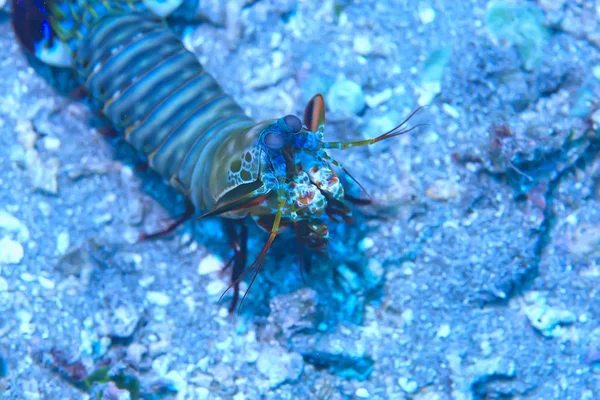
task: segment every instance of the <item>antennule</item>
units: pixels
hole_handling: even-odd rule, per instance
[[[400,124],[389,131],[375,138],[349,142],[321,142],[321,148],[326,149],[337,149],[344,150],[353,147],[359,147],[374,144],[383,140],[402,135],[422,126],[426,126],[428,124],[419,124],[407,129],[401,129],[414,115],[420,111],[424,107],[419,107],[414,111]]]

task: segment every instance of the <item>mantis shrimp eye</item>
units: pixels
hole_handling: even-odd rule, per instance
[[[284,122],[287,126],[289,129],[291,133],[299,133],[302,128],[302,124],[301,120],[297,117],[293,115],[289,115],[285,117],[284,118]]]
[[[264,144],[269,148],[273,150],[277,150],[282,148],[285,144],[285,140],[284,136],[279,133],[273,132],[269,132],[271,133],[266,134],[264,138]]]

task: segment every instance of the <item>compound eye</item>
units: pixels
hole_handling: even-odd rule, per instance
[[[284,118],[284,122],[287,126],[289,128],[290,132],[295,134],[296,133],[300,132],[303,126],[302,125],[302,121],[297,117],[293,115],[289,115],[285,117]]]
[[[269,148],[275,150],[281,149],[284,146],[285,142],[285,138],[280,133],[274,132],[270,132],[265,135],[264,140],[264,144]]]

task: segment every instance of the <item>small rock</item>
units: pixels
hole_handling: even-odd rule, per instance
[[[55,284],[53,280],[46,278],[42,276],[38,276],[38,281],[39,283],[44,289],[51,290],[55,288]]]
[[[34,275],[27,272],[24,272],[20,274],[20,278],[25,282],[32,282],[36,280],[36,278]]]
[[[532,326],[536,329],[543,335],[549,337],[559,336],[561,332],[561,325],[567,325],[572,324],[577,321],[576,315],[572,312],[567,310],[549,306],[544,296],[539,292],[533,291],[527,293],[525,297],[527,304],[523,307],[523,311],[528,318]]]
[[[340,279],[340,283],[343,287],[345,292],[349,293],[358,291],[361,287],[361,281],[357,273],[344,264],[343,264],[336,268],[337,272],[342,279]]]
[[[11,214],[5,211],[0,211],[0,229],[7,230],[7,231],[16,232],[20,230],[22,225],[20,220],[15,217]]]
[[[151,357],[154,358],[158,357],[160,355],[166,354],[169,350],[171,346],[171,342],[168,340],[164,339],[154,342],[150,343],[148,347],[148,352]]]
[[[213,280],[207,284],[205,288],[205,292],[210,296],[214,298],[221,295],[227,288],[227,284],[221,280]]]
[[[62,255],[66,254],[70,244],[70,240],[69,233],[65,231],[58,234],[57,239],[57,243],[56,247],[57,251],[60,255]]]
[[[405,377],[399,377],[398,382],[399,386],[407,393],[411,394],[415,393],[418,389],[418,383],[413,380],[411,380]]]
[[[281,294],[274,297],[270,302],[270,313],[268,319],[270,325],[277,327],[282,331],[284,336],[289,339],[296,333],[304,331],[311,331],[315,328],[317,293],[312,288],[304,288],[288,294]]]
[[[571,253],[584,256],[588,256],[595,252],[600,251],[600,226],[590,225],[592,224],[579,224],[576,228],[570,240],[567,244],[567,248]]]
[[[159,356],[152,361],[152,368],[156,374],[160,377],[165,377],[173,360],[172,356],[168,354]]]
[[[102,214],[93,218],[94,224],[99,225],[103,225],[108,223],[112,221],[113,217],[112,213],[106,212]]]
[[[7,236],[4,236],[0,241],[0,264],[19,264],[24,256],[24,250],[22,245],[18,242],[13,240]]]
[[[189,382],[197,386],[209,388],[214,379],[212,375],[202,372],[199,368],[195,368],[188,376]]]
[[[426,195],[430,198],[434,200],[443,201],[447,201],[454,198],[458,195],[458,187],[456,183],[452,181],[446,180],[436,180],[433,185],[429,187],[426,191]]]
[[[264,347],[257,360],[256,365],[260,373],[267,377],[272,388],[276,388],[282,384],[288,382],[292,382],[298,379],[302,373],[304,364],[301,354],[295,353],[289,353],[279,345]]]
[[[146,352],[147,351],[146,347],[142,344],[138,343],[131,343],[127,348],[127,352],[126,359],[135,365],[139,364],[141,361],[143,356]]]
[[[366,399],[370,397],[370,394],[367,389],[363,388],[358,388],[355,392],[355,396],[362,399]]]
[[[114,382],[110,381],[106,385],[102,391],[102,395],[101,400],[131,400],[131,395],[129,391],[125,389],[119,389]]]
[[[373,247],[375,243],[373,239],[369,237],[365,237],[359,242],[358,247],[361,252],[365,252]]]
[[[332,85],[327,94],[326,99],[326,103],[332,112],[338,112],[342,114],[358,114],[365,108],[365,102],[362,87],[355,82],[348,80],[339,80]]]
[[[459,119],[460,118],[460,114],[458,110],[454,107],[447,103],[443,103],[442,105],[442,109],[446,114],[455,119]]]
[[[419,7],[419,17],[421,21],[424,25],[428,24],[434,21],[436,15],[435,10],[429,7]]]
[[[201,388],[195,388],[194,392],[193,390],[194,396],[192,398],[200,400],[208,400],[210,396],[211,393],[209,389],[204,387],[199,387]]]
[[[131,195],[129,200],[127,204],[128,208],[127,217],[127,222],[131,225],[136,226],[142,223],[144,216],[144,206],[141,198],[136,196]]]
[[[26,167],[31,179],[32,184],[35,189],[48,194],[55,195],[58,193],[58,173],[60,166],[60,160],[57,158],[51,158],[46,161],[42,161],[38,153],[34,150],[31,150],[26,153]]]
[[[175,391],[180,392],[184,391],[186,389],[187,385],[187,384],[186,380],[181,372],[175,370],[171,370],[165,375],[165,379],[169,381],[171,383],[170,386],[172,386]]]
[[[141,317],[137,309],[132,305],[128,303],[120,303],[111,312],[109,319],[110,336],[121,338],[128,338],[133,334]]]
[[[47,136],[43,138],[42,142],[45,149],[49,151],[56,151],[60,148],[61,144],[61,140],[55,137]]]
[[[221,260],[213,255],[208,256],[203,258],[200,262],[198,268],[198,275],[207,275],[212,273],[219,272],[223,268],[223,264]]]
[[[9,213],[5,211],[0,211],[0,230],[4,230],[10,232],[18,233],[19,240],[24,242],[29,240],[29,231],[27,227],[20,220]]]
[[[155,291],[149,291],[146,295],[146,299],[152,304],[160,306],[167,306],[171,301],[170,297],[166,294],[161,292]]]
[[[442,324],[439,328],[436,335],[437,337],[444,338],[448,337],[450,335],[451,331],[450,325],[446,324]]]
[[[68,165],[66,169],[69,177],[74,180],[84,177],[94,175],[100,175],[105,174],[112,171],[116,171],[120,169],[120,164],[116,162],[112,161],[90,159],[86,159],[81,162],[75,165]]]
[[[359,35],[354,37],[353,42],[353,49],[357,54],[364,55],[369,55],[372,51],[373,48],[369,38],[367,36]]]
[[[245,400],[246,398],[246,397],[243,392],[238,392],[233,396],[233,400]]]
[[[411,309],[407,309],[402,312],[401,317],[405,322],[407,325],[411,325],[414,321],[414,311]]]
[[[17,138],[20,144],[27,150],[33,149],[38,136],[31,121],[27,120],[18,120],[15,129],[17,133]]]
[[[370,258],[368,262],[365,270],[365,274],[364,278],[367,284],[367,287],[372,288],[376,287],[382,282],[384,275],[385,271],[380,261],[375,258]]]
[[[143,258],[140,254],[128,252],[119,252],[115,254],[115,262],[121,267],[123,271],[141,271],[142,267],[142,262]],[[144,288],[144,284],[140,280],[140,285]]]
[[[391,88],[387,88],[382,91],[378,93],[371,95],[365,95],[365,101],[368,107],[375,108],[380,105],[385,103],[391,99],[393,95],[393,91]]]

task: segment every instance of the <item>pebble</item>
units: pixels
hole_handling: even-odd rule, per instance
[[[205,287],[205,291],[210,297],[219,296],[227,289],[227,287],[226,283],[220,280],[213,280]]]
[[[56,151],[60,148],[61,144],[61,143],[60,139],[54,137],[48,136],[46,136],[42,141],[44,148],[49,151]]]
[[[0,210],[0,230],[4,230],[10,232],[18,233],[19,241],[28,241],[30,236],[28,228],[17,218],[8,212]]]
[[[137,309],[132,305],[128,303],[121,303],[112,310],[111,311],[109,322],[110,326],[110,335],[121,338],[127,338],[131,336],[135,330],[135,329],[138,324],[141,317]]]
[[[141,361],[143,356],[146,352],[147,351],[146,346],[140,343],[136,343],[134,342],[128,346],[127,351],[126,359],[134,364],[139,364]]]
[[[458,187],[456,183],[452,181],[448,180],[437,180],[426,190],[425,194],[430,198],[434,200],[443,201],[447,201],[454,198],[458,195]]]
[[[38,276],[38,281],[39,283],[44,289],[51,290],[55,288],[55,284],[53,280],[46,278],[42,276]]]
[[[458,110],[454,107],[447,103],[443,103],[442,106],[442,111],[451,117],[455,119],[456,119],[460,118],[460,114]]]
[[[373,288],[377,286],[382,282],[385,272],[385,271],[380,261],[375,258],[370,258],[367,264],[364,277],[366,282],[368,286]]]
[[[213,255],[210,255],[203,258],[200,262],[198,266],[198,271],[197,269],[199,275],[207,275],[212,273],[219,272],[223,268],[223,264],[220,259]]]
[[[547,337],[553,337],[560,336],[561,332],[561,325],[570,325],[577,321],[577,316],[572,312],[568,310],[555,307],[549,306],[545,297],[540,292],[534,291],[526,293],[525,300],[528,304],[523,307],[523,311],[528,318],[531,325],[543,335]]]
[[[363,388],[358,388],[355,392],[355,396],[359,398],[366,399],[370,397],[370,394],[367,389]]]
[[[160,306],[167,306],[171,301],[170,297],[166,294],[161,292],[155,291],[149,291],[146,295],[146,299],[152,304]]]
[[[56,247],[57,251],[60,255],[62,255],[66,254],[70,244],[70,240],[69,233],[65,231],[60,233],[59,233],[57,237],[57,243]]]
[[[303,371],[304,362],[302,356],[297,353],[290,353],[281,347],[277,346],[266,346],[261,352],[257,360],[256,365],[259,372],[268,378],[272,388],[275,388],[286,382],[294,381],[299,378]]]
[[[576,227],[572,236],[567,244],[568,251],[574,254],[584,256],[589,255],[599,250],[600,250],[600,226],[582,223]]]
[[[4,278],[0,277],[0,292],[3,292],[8,290],[8,284],[6,280]]]
[[[24,250],[22,245],[18,242],[13,240],[7,236],[4,236],[0,241],[0,264],[19,264],[24,256]]]
[[[393,95],[393,91],[391,88],[387,88],[382,91],[378,93],[371,95],[365,95],[365,101],[368,107],[373,108],[385,103],[391,99]]]
[[[21,230],[21,224],[20,220],[15,217],[11,214],[5,211],[0,211],[0,228],[6,230],[14,232]]]
[[[19,142],[25,149],[30,150],[34,148],[38,136],[35,130],[31,121],[23,119],[19,120],[18,119],[15,129],[17,133],[17,139]]]
[[[435,10],[429,7],[420,7],[419,10],[419,17],[422,23],[424,24],[428,24],[434,21],[436,16],[436,14]]]
[[[99,225],[103,225],[108,223],[112,221],[113,217],[111,213],[107,212],[93,218],[94,224]]]
[[[357,54],[364,55],[368,55],[372,52],[373,48],[373,47],[370,40],[367,36],[361,35],[357,35],[353,40],[353,49]]]
[[[358,114],[365,108],[365,101],[363,91],[360,85],[352,81],[343,79],[334,83],[329,90],[326,97],[326,102],[329,108],[333,112],[337,112],[343,114]]]
[[[436,336],[441,338],[445,338],[449,336],[451,332],[451,329],[449,325],[447,324],[442,324],[439,328],[437,332]]]
[[[369,237],[365,237],[359,242],[358,247],[360,251],[364,252],[372,248],[375,244],[374,240],[373,239]]]
[[[209,389],[208,388],[200,387],[201,388],[196,388],[194,391],[194,397],[191,397],[200,400],[208,400],[211,393]]]
[[[36,277],[32,274],[25,272],[24,272],[20,274],[20,278],[25,282],[32,282],[36,280]]]
[[[405,377],[399,377],[398,382],[399,386],[407,393],[411,394],[415,393],[418,389],[418,383],[413,380],[411,380]]]
[[[51,158],[45,161],[42,161],[39,155],[36,151],[33,150],[26,153],[26,163],[33,187],[37,190],[49,194],[56,195],[58,192],[58,173],[60,166],[60,160],[56,158]]]
[[[171,355],[166,354],[160,356],[156,358],[152,361],[152,368],[158,376],[163,377],[166,375],[173,360]]]
[[[233,397],[233,400],[245,400],[246,398],[246,396],[241,392],[236,393]]]

